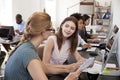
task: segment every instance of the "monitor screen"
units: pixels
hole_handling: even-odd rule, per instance
[[[117,34],[117,33],[119,30],[118,26],[117,25],[113,25],[115,26],[112,26],[108,32],[109,32],[107,37],[108,39],[112,37],[110,36]]]
[[[114,27],[112,31],[111,37],[109,38],[107,43],[106,44],[106,51],[104,55],[104,59],[103,62],[104,60],[103,65],[103,69],[104,69],[106,64],[107,64],[108,61],[111,56],[112,53],[114,52],[116,44],[117,44],[118,36],[118,32],[119,28],[118,27]],[[117,32],[116,30],[117,28]],[[114,33],[114,34],[113,35],[113,33]]]
[[[115,33],[116,34],[119,30],[118,26],[116,24],[113,29],[113,33]]]
[[[5,29],[9,29],[9,35],[15,36],[14,27],[12,26],[0,26]]]
[[[107,44],[106,45],[106,49],[111,50],[111,48],[113,45],[113,43],[119,30],[118,26],[116,25],[115,25],[112,31],[112,33],[109,39],[108,40]]]
[[[106,50],[109,52],[110,51],[114,41],[114,37],[112,36],[108,41],[107,45],[106,46]]]
[[[0,37],[8,37],[9,33],[9,29],[1,28],[0,29]]]
[[[118,37],[118,38],[117,51],[117,55],[116,55],[118,63],[118,67],[120,67],[120,31]]]

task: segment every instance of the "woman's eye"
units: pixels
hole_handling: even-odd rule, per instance
[[[73,27],[71,27],[71,30],[75,30],[75,28]]]
[[[69,27],[68,23],[67,25],[66,23],[65,27]]]

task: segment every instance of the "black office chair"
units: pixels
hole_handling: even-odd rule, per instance
[[[0,56],[0,68],[5,58],[6,54],[4,51],[1,51]]]

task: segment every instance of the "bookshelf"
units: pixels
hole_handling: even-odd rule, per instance
[[[109,2],[102,2],[102,3],[98,1],[100,0],[94,0],[94,19],[93,17],[94,22],[93,20],[94,25],[98,25],[109,26],[110,25],[111,13],[111,3]]]

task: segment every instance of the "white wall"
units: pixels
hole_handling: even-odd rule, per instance
[[[0,0],[0,24],[3,25],[13,25],[11,24],[12,22],[12,0]]]
[[[8,11],[8,13],[12,14],[12,22],[15,20],[15,16],[18,12],[19,13],[23,15],[23,19],[26,21],[27,19],[33,12],[38,11],[43,11],[45,2],[44,1],[46,0],[12,0],[12,8],[13,9],[9,9],[13,11],[12,12]],[[71,14],[67,14],[67,9],[72,6],[76,4],[77,5],[73,10],[72,8],[72,12],[78,12],[79,6],[78,6],[80,1],[84,1],[82,0],[56,0],[56,26],[58,26],[62,20],[66,17],[70,15]],[[116,0],[111,2],[114,2],[112,3],[113,7],[113,24],[118,24],[116,25],[120,26],[119,20],[120,18],[120,14],[119,16],[120,10],[119,11],[120,4],[119,6],[120,0]],[[6,18],[9,18],[7,19],[11,18],[10,16]],[[91,0],[86,0],[89,1],[93,1]],[[10,1],[11,1],[11,0],[8,0]],[[70,9],[69,11],[71,11]]]
[[[45,0],[45,12],[46,12],[51,16],[52,24],[53,28],[56,29],[56,1],[58,0]]]
[[[43,11],[43,10],[45,7],[45,0],[10,0],[12,3],[11,10],[10,8],[11,13],[10,16],[12,17],[8,17],[12,20],[10,20],[11,22],[9,23],[13,23],[15,20],[15,15],[19,13],[22,14],[23,18],[23,20],[27,21],[28,18],[33,12],[38,11]],[[78,12],[79,12],[79,7],[80,1],[85,1],[83,0],[56,0],[56,16],[55,14],[56,18],[56,21],[54,21],[56,25],[54,26],[58,26],[64,18],[68,16],[73,13]],[[72,6],[73,6],[76,5],[74,8],[69,9],[69,14],[67,14],[67,9]],[[88,0],[86,1],[90,1],[92,0]],[[8,13],[10,13],[9,11]]]
[[[56,23],[57,25],[56,26],[58,27],[63,19],[65,18],[73,13],[83,11],[89,11],[90,8],[84,8],[87,10],[80,10],[83,8],[79,6],[81,1],[85,1],[83,0],[57,0],[57,4],[56,8],[57,6],[56,13]],[[91,2],[94,0],[85,0]],[[73,8],[73,6],[74,6],[74,7]],[[90,7],[91,7],[91,6],[90,5]],[[72,8],[71,9],[71,7],[72,7]]]
[[[120,3],[119,5],[120,1],[120,0],[111,1],[114,3],[112,3],[113,7],[113,24],[119,25],[118,26],[120,29]]]
[[[69,8],[69,7],[74,5],[75,4],[79,3],[79,0],[57,0],[57,4],[56,8],[57,6],[56,12],[56,16],[57,22],[56,23],[57,25],[55,26],[59,26],[60,22],[66,17],[67,17],[67,8]]]
[[[43,11],[44,5],[44,0],[13,0],[12,4],[13,3],[12,7],[13,9],[12,13],[13,11],[13,16],[12,14],[13,18],[12,16],[14,22],[15,19],[15,15],[19,13],[22,14],[23,18],[23,20],[27,21],[28,17],[34,12],[37,11]]]

